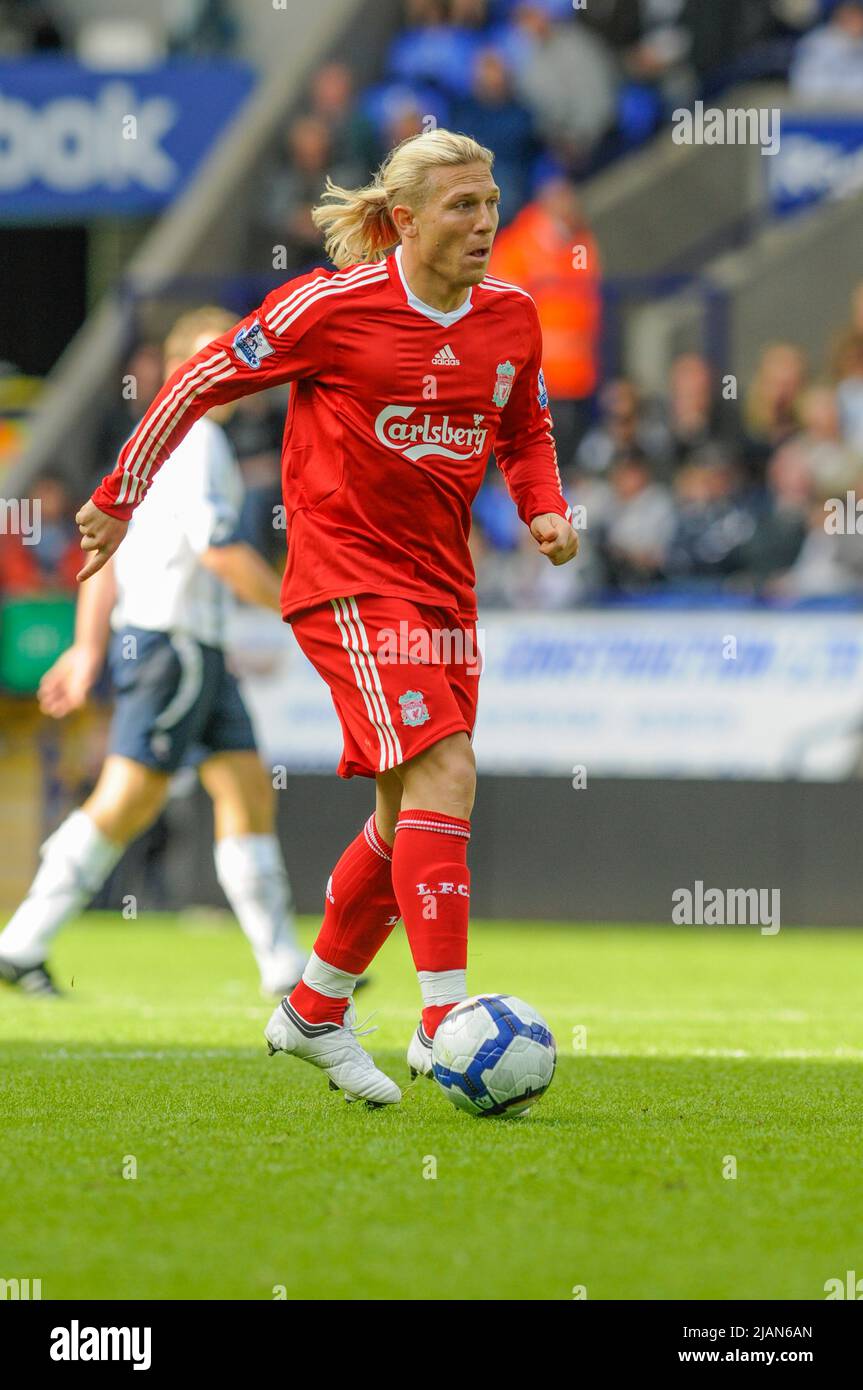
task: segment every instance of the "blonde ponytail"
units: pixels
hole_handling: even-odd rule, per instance
[[[390,152],[368,186],[353,190],[337,186],[328,176],[321,203],[312,210],[312,221],[324,234],[327,255],[339,269],[360,262],[381,261],[400,238],[391,212],[398,203],[418,209],[427,195],[428,175],[435,167],[483,162],[492,168],[494,153],[468,136],[443,129],[435,129],[404,140]]]

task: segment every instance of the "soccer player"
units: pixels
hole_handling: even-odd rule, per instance
[[[476,777],[471,741],[477,702],[474,577],[468,543],[472,504],[493,449],[518,511],[545,557],[558,566],[576,555],[577,539],[561,486],[541,365],[541,329],[529,294],[486,273],[498,219],[498,190],[492,177],[493,153],[466,136],[438,129],[405,140],[391,152],[369,186],[354,191],[328,183],[315,217],[336,270],[314,270],[271,292],[257,310],[192,358],[171,378],[77,519],[88,557],[80,578],[94,574],[121,544],[128,520],[192,422],[214,405],[286,380],[293,383],[284,439],[283,488],[288,520],[288,560],[282,590],[282,614],[329,688],[344,734],[339,773],[376,778],[376,809],[336,864],[328,884],[323,924],[301,981],[275,1011],[265,1032],[271,1050],[291,1053],[321,1068],[346,1096],[380,1104],[397,1102],[401,1093],[359,1044],[351,998],[356,983],[401,915],[419,979],[423,1013],[407,1054],[412,1072],[429,1072],[433,1034],[450,1009],[465,997],[470,883],[467,854]],[[408,637],[393,661],[393,633]]]
[[[102,669],[112,627],[110,667],[117,696],[107,756],[96,786],[83,806],[72,813],[42,847],[40,868],[27,896],[0,935],[0,979],[33,994],[59,994],[46,964],[49,944],[65,921],[82,909],[107,878],[129,843],[155,821],[166,799],[172,774],[181,766],[197,765],[202,783],[212,799],[215,819],[215,861],[218,879],[252,947],[265,993],[281,994],[300,978],[306,959],[295,939],[289,885],[274,827],[274,792],[257,752],[251,724],[234,677],[226,668],[223,648],[231,595],[280,611],[280,580],[249,545],[233,540],[242,501],[241,473],[224,432],[213,417],[197,422],[177,449],[177,475],[160,478],[131,526],[123,549],[79,595],[74,643],[44,676],[38,696],[43,710],[57,719],[84,704]],[[166,365],[169,373],[234,320],[224,309],[206,308],[183,315],[167,338]]]

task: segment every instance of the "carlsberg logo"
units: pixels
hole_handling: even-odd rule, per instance
[[[432,423],[432,416],[426,413],[417,420],[407,423],[416,412],[415,407],[391,405],[384,408],[375,420],[375,433],[380,442],[414,461],[431,454],[461,460],[482,455],[489,430],[482,427],[483,415],[475,415],[473,428],[450,426],[450,416],[445,415],[440,423]]]

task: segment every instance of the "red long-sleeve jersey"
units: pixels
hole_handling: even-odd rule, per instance
[[[398,596],[475,615],[474,574],[468,546],[472,502],[482,482],[492,448],[523,522],[547,512],[571,517],[562,492],[541,365],[541,329],[533,300],[522,290],[489,276],[471,289],[465,304],[449,315],[422,304],[409,291],[397,253],[381,262],[355,265],[343,271],[314,270],[271,292],[258,309],[185,363],[167,381],[92,498],[101,511],[126,520],[143,500],[156,473],[195,421],[211,407],[283,382],[293,382],[283,441],[282,468],[289,555],[281,593],[284,617],[332,598],[363,593]]]

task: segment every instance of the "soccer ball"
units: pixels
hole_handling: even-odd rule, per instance
[[[433,1077],[454,1105],[476,1116],[515,1116],[524,1114],[550,1085],[556,1065],[556,1043],[544,1019],[524,1001],[512,996],[488,994],[475,996],[458,1004],[442,1021],[434,1036],[432,1052]]]

